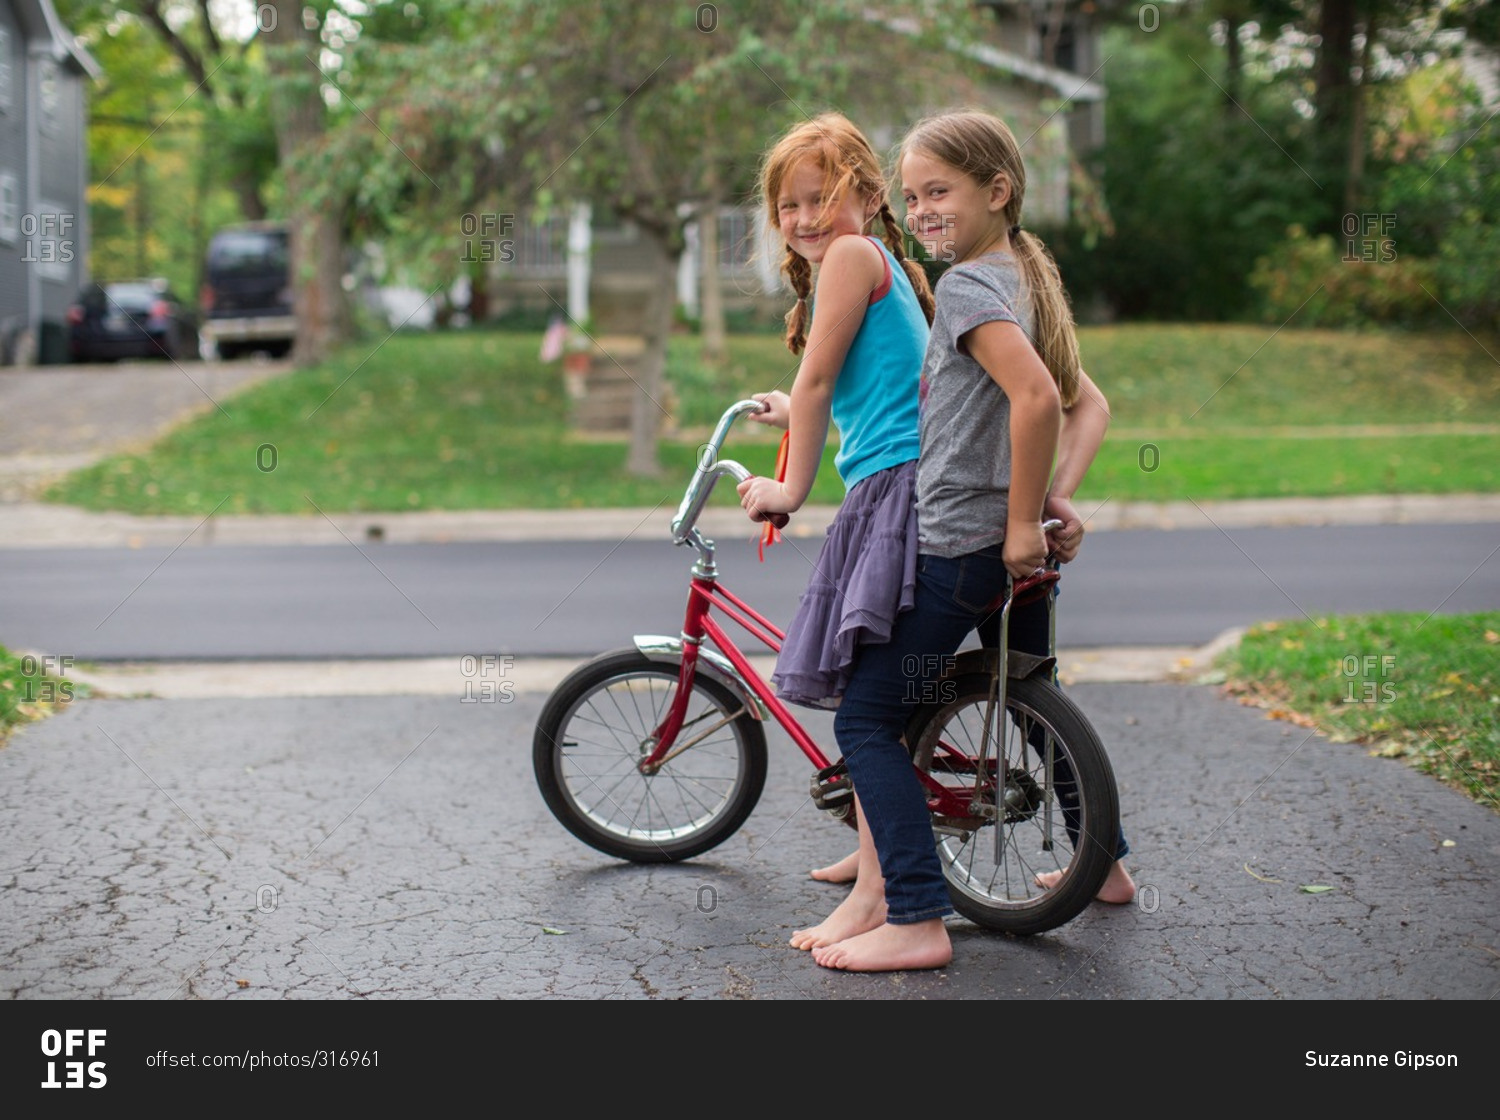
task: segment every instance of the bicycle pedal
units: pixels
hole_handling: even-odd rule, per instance
[[[810,783],[810,797],[818,808],[842,816],[853,804],[853,785],[842,762],[841,762],[816,772]]]

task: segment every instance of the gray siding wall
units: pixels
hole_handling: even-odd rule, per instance
[[[25,139],[25,96],[26,66],[24,38],[11,4],[0,1],[0,68],[8,69],[0,95],[0,179],[5,183],[5,196],[0,198],[0,273],[0,355],[6,351],[6,339],[25,324],[27,297],[19,224],[21,212],[25,209],[28,169]]]
[[[82,195],[84,177],[82,136],[83,84],[79,75],[70,67],[49,59],[33,59],[35,80],[32,88],[38,99],[39,167],[37,196],[33,201],[35,229],[34,266],[40,279],[41,316],[45,322],[62,324],[67,307],[78,289],[83,267],[85,208]]]

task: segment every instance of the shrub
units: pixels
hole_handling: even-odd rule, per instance
[[[1277,250],[1256,260],[1249,283],[1259,297],[1264,320],[1280,324],[1293,320],[1301,327],[1356,327],[1374,325],[1413,326],[1436,323],[1442,312],[1433,300],[1438,288],[1437,267],[1434,261],[1399,256],[1391,242],[1381,239],[1377,229],[1368,236],[1356,235],[1342,245],[1329,235],[1310,236],[1299,226],[1293,226]]]

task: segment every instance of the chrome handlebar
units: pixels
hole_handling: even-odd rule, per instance
[[[735,420],[743,415],[766,410],[767,405],[752,399],[745,399],[737,402],[723,413],[707,443],[701,447],[695,471],[671,524],[673,542],[678,545],[689,543],[697,521],[719,477],[729,473],[739,484],[754,474],[737,461],[719,458],[719,453]]]
[[[708,441],[700,449],[697,466],[671,524],[672,537],[675,545],[687,544],[692,540],[697,520],[707,502],[718,479],[728,473],[739,483],[753,476],[752,472],[735,460],[718,458],[733,422],[741,416],[766,410],[768,405],[752,399],[743,399],[730,406],[721,416]],[[1051,519],[1043,523],[1043,532],[1051,532],[1063,527],[1063,521]]]

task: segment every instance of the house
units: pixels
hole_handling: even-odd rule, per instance
[[[954,45],[979,63],[986,77],[975,83],[951,77],[927,85],[935,109],[961,104],[985,105],[1005,118],[1021,140],[1028,167],[1026,221],[1041,232],[1067,224],[1077,188],[1091,186],[1082,164],[1104,141],[1104,93],[1099,29],[1093,0],[977,0],[993,17],[993,32],[982,41]],[[512,251],[495,264],[490,278],[492,307],[567,308],[570,319],[587,321],[599,301],[638,282],[645,260],[636,232],[630,226],[601,222],[584,206],[536,225],[519,216]],[[726,310],[780,318],[786,308],[774,236],[758,206],[726,207],[719,215],[716,262],[703,259],[701,230],[695,222],[685,228],[687,247],[679,267],[676,299],[686,315],[697,316],[704,277],[716,273]],[[888,151],[899,139],[896,128],[873,125],[868,129],[876,146]],[[901,22],[871,15],[900,32]]]
[[[86,276],[88,239],[86,118],[88,84],[101,76],[100,67],[61,23],[50,0],[0,0],[0,365],[63,362],[67,360],[65,315]]]

